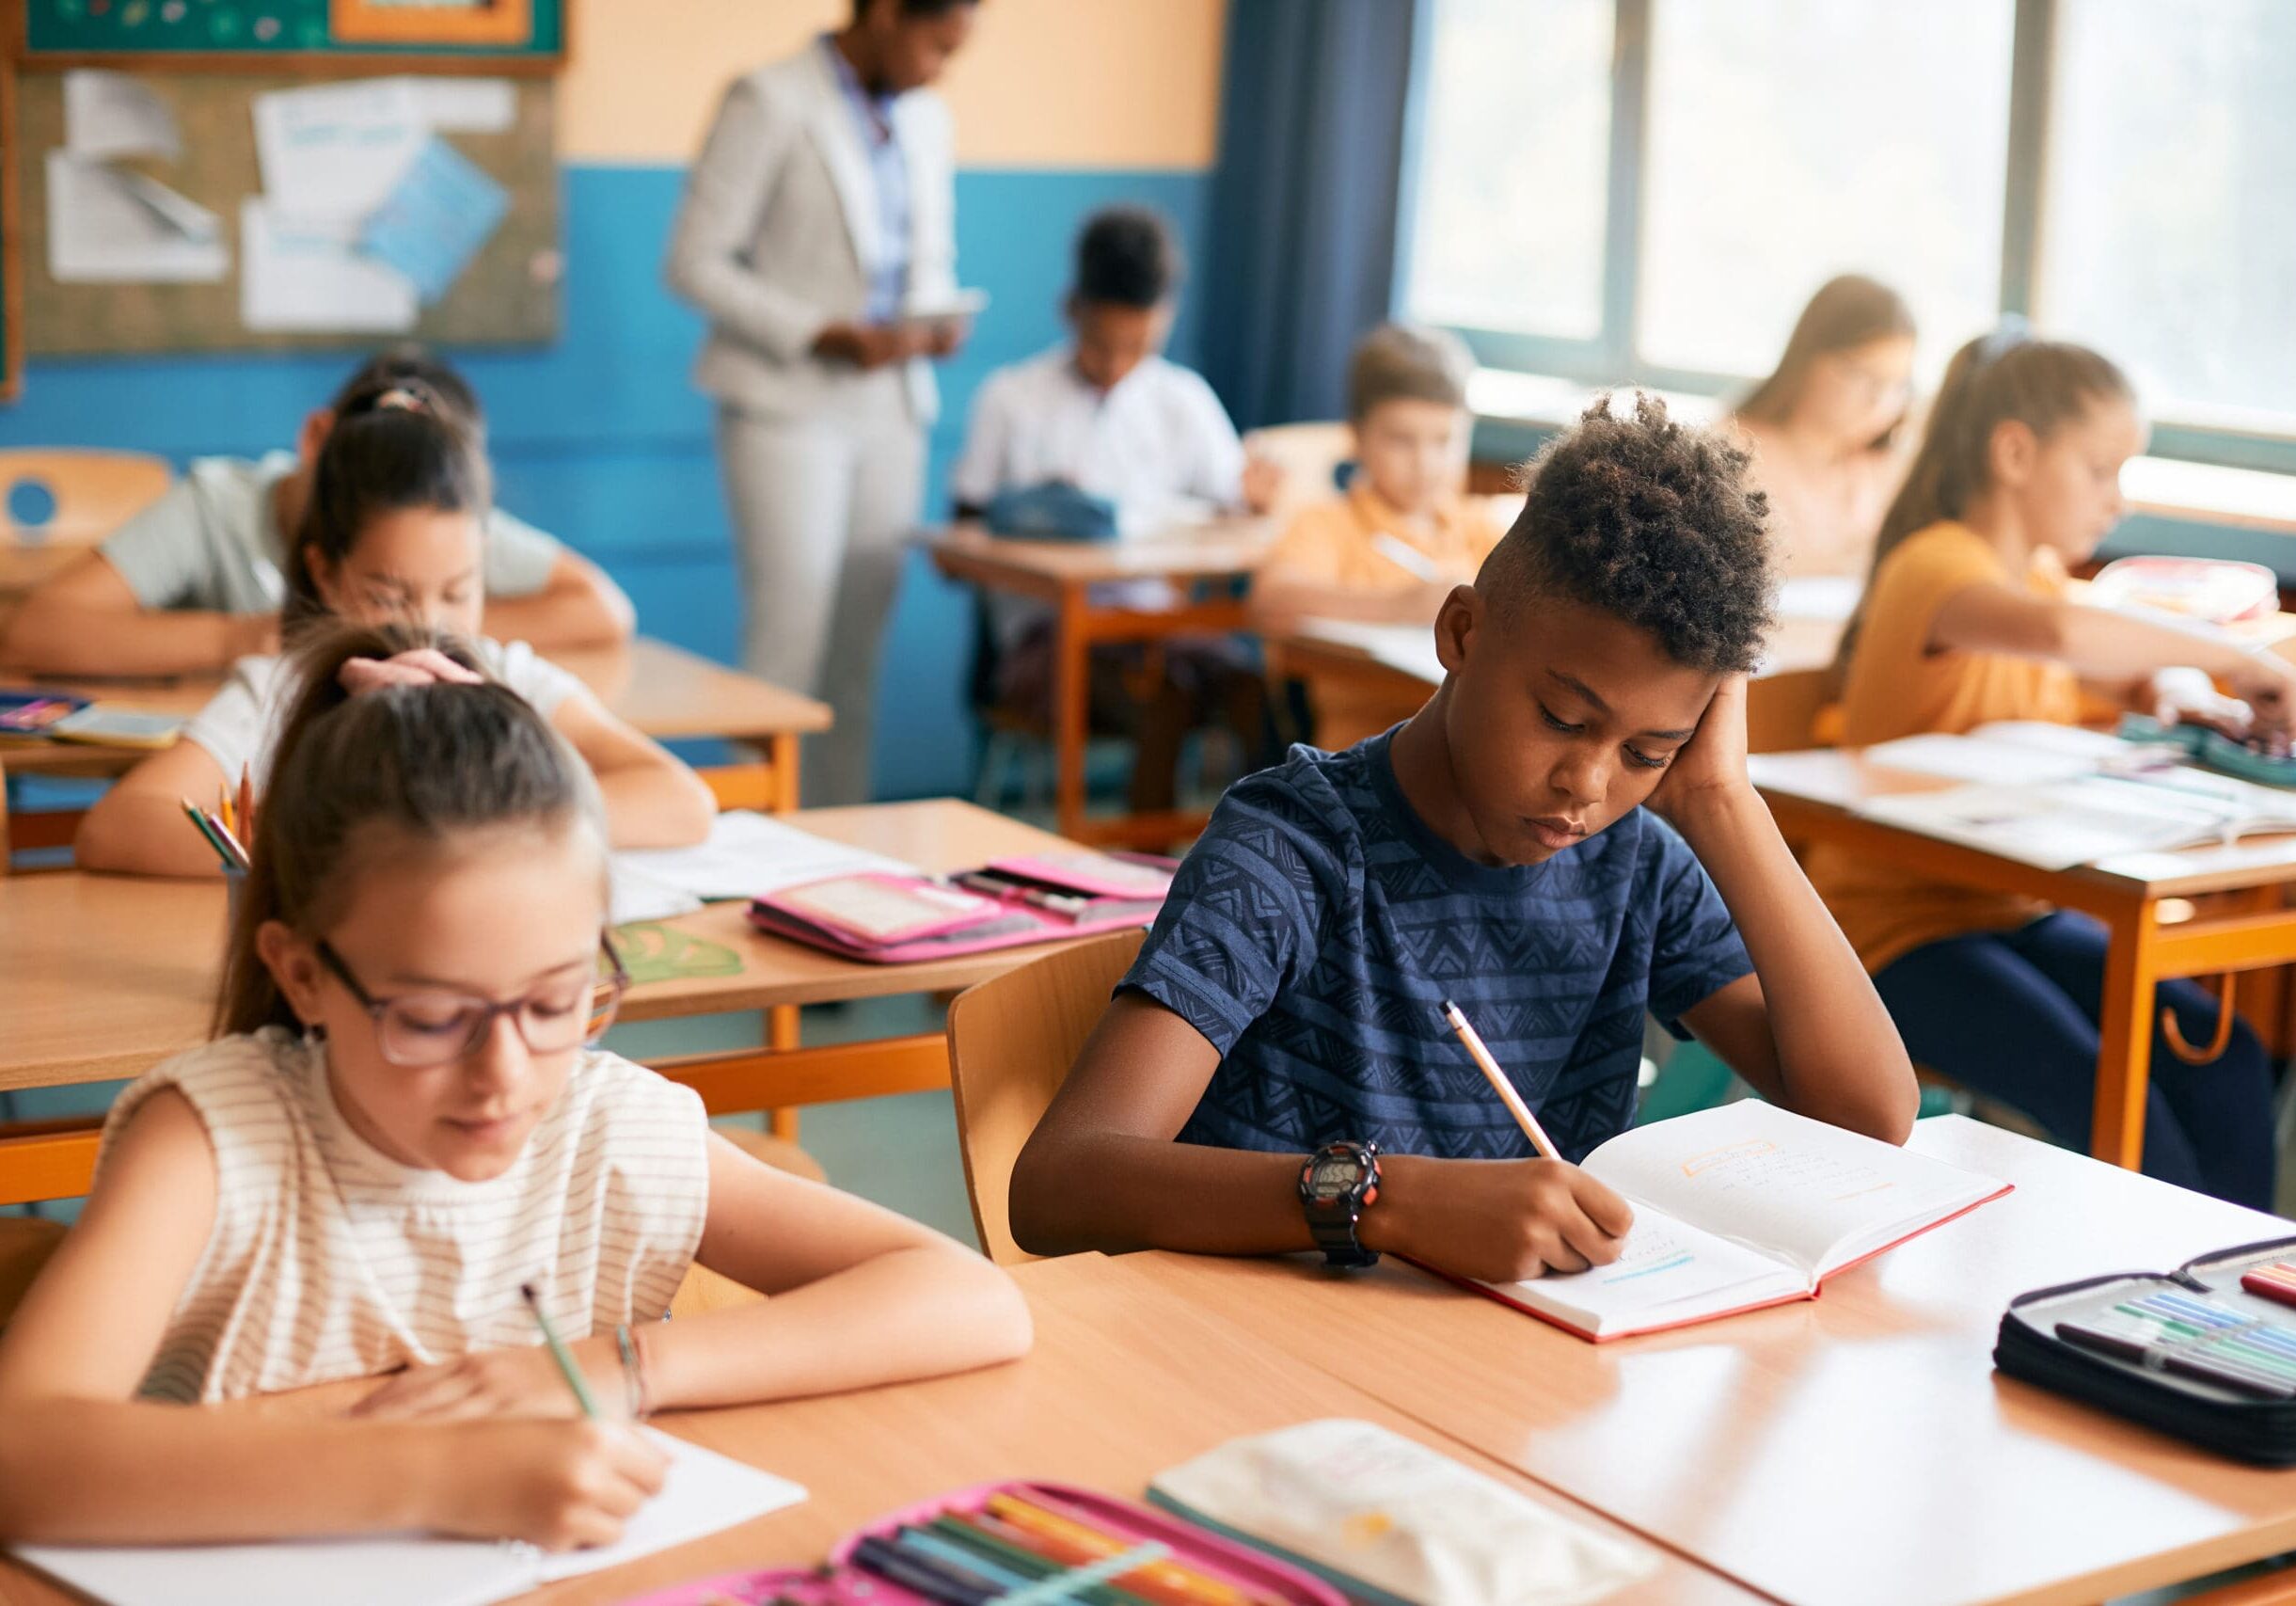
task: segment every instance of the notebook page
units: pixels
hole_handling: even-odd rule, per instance
[[[540,1561],[540,1579],[551,1582],[600,1570],[691,1541],[804,1501],[808,1491],[801,1486],[649,1427],[646,1435],[673,1457],[663,1490],[630,1519],[617,1544],[594,1550],[544,1555]]]
[[[17,1557],[109,1606],[484,1606],[552,1581],[602,1569],[704,1536],[804,1500],[804,1487],[652,1429],[644,1431],[673,1457],[663,1491],[632,1518],[618,1544],[554,1556],[519,1545],[413,1534],[226,1545],[83,1548],[54,1546],[18,1547]]]
[[[25,1546],[13,1550],[18,1558],[108,1606],[480,1606],[530,1589],[540,1582],[531,1550],[507,1544],[406,1536],[200,1546],[104,1547]]]
[[[873,873],[916,875],[915,867],[885,856],[832,841],[751,811],[729,811],[716,817],[706,842],[685,849],[627,851],[612,855],[614,868],[659,886],[676,889],[704,899],[749,898],[831,877]]]
[[[1582,1272],[1485,1286],[1513,1303],[1534,1307],[1596,1337],[1697,1320],[1809,1291],[1809,1278],[1797,1269],[1675,1218],[1639,1201],[1630,1201],[1636,1215],[1618,1261]]]
[[[1758,1100],[1750,1099],[1633,1129],[1590,1154],[1585,1169],[1613,1187],[1722,1235],[1788,1261],[1813,1278],[2002,1191],[1996,1180],[1798,1115]]]

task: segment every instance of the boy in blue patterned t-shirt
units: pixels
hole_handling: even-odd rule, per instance
[[[1644,1012],[1705,1042],[1766,1097],[1798,1112],[1895,1142],[1907,1137],[1918,1096],[1906,1053],[1863,969],[1803,877],[1746,776],[1744,683],[1769,627],[1770,557],[1762,496],[1745,486],[1746,453],[1721,437],[1670,421],[1660,402],[1643,397],[1627,418],[1600,404],[1536,460],[1524,512],[1470,586],[1453,591],[1434,626],[1446,681],[1418,715],[1337,755],[1306,750],[1232,788],[1187,862],[1132,970],[1013,1171],[1010,1204],[1015,1236],[1036,1252],[1143,1248],[1256,1254],[1323,1246],[1339,1264],[1387,1248],[1473,1277],[1511,1280],[1613,1260],[1632,1212],[1616,1194],[1569,1163],[1632,1122]],[[1539,1160],[1443,1021],[1442,999],[1456,999],[1567,1158]],[[1321,1181],[1312,1200],[1300,1180],[1308,1155]]]

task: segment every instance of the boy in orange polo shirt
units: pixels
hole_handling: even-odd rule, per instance
[[[1301,510],[1255,578],[1253,605],[1266,626],[1279,630],[1291,621],[1317,617],[1431,626],[1445,597],[1458,585],[1470,583],[1504,529],[1464,492],[1470,421],[1465,405],[1465,382],[1473,362],[1463,343],[1447,332],[1388,324],[1371,331],[1357,345],[1349,369],[1350,421],[1356,471],[1344,496]],[[1385,708],[1333,687],[1317,689],[1316,745],[1337,752],[1386,727]]]

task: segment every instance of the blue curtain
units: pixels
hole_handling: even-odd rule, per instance
[[[1195,293],[1203,304],[1205,371],[1240,427],[1343,416],[1346,359],[1356,337],[1390,313],[1416,0],[1232,0],[1227,20],[1220,157],[1214,179],[1208,253]]]

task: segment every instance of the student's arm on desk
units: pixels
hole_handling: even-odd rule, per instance
[[[134,1397],[205,1246],[216,1207],[216,1169],[205,1131],[188,1101],[169,1089],[152,1095],[119,1137],[93,1197],[0,1339],[0,1541],[97,1543],[241,1541],[301,1534],[421,1530],[524,1539],[555,1549],[609,1541],[662,1480],[667,1459],[653,1445],[610,1423],[538,1420],[388,1424],[145,1403]]]
[[[766,1300],[633,1328],[649,1402],[655,1409],[680,1409],[823,1394],[980,1367],[1014,1359],[1029,1348],[1032,1321],[1012,1280],[990,1262],[930,1229],[832,1188],[776,1170],[713,1135],[709,1141],[709,1216],[696,1257],[701,1264],[768,1296]],[[403,1375],[359,1404],[357,1414],[374,1418],[567,1415],[571,1397],[546,1352],[533,1345],[489,1351]],[[625,1384],[616,1341],[601,1335],[570,1345],[600,1398],[621,1398]]]
[[[543,589],[525,596],[488,596],[484,609],[483,633],[498,641],[525,641],[545,654],[553,649],[612,645],[627,639],[635,630],[636,612],[628,597],[594,563],[567,549],[559,551]]]
[[[2211,627],[2161,613],[2123,612],[2038,596],[2005,585],[1987,583],[1961,588],[1939,605],[1930,625],[1929,650],[1992,652],[2053,660],[2131,702],[2157,671],[2193,666],[2224,681],[2236,696],[2249,703],[2261,727],[2284,731],[2296,716],[2296,667],[2269,650],[2246,646]]]
[[[1672,822],[1712,879],[1737,929],[1755,968],[1684,1012],[1683,1023],[1770,1101],[1845,1129],[1901,1144],[1908,1137],[1920,1099],[1908,1055],[1860,960],[1794,859],[1745,771],[1745,678],[1733,676],[1717,693],[1694,739],[1679,755],[1651,805]]]
[[[716,803],[705,783],[673,755],[610,713],[588,691],[575,691],[560,704],[551,721],[593,770],[604,800],[612,848],[674,848],[697,843],[707,837]]]
[[[1216,1047],[1185,1020],[1136,991],[1126,991],[1113,1002],[1015,1166],[1010,1193],[1012,1228],[1022,1248],[1042,1254],[1154,1248],[1191,1252],[1256,1255],[1312,1248],[1296,1191],[1304,1156],[1218,1149],[1175,1141],[1220,1063]],[[1613,1261],[1632,1211],[1614,1192],[1573,1165],[1543,1160],[1458,1161],[1383,1154],[1380,1198],[1363,1215],[1358,1236],[1368,1248],[1407,1254],[1467,1277],[1509,1280]]]
[[[36,675],[112,676],[157,676],[219,670],[241,657],[277,650],[278,622],[276,614],[245,615],[144,608],[119,571],[99,551],[86,554],[40,586],[25,599],[0,647],[0,660]]]
[[[221,872],[217,856],[181,810],[184,798],[208,807],[228,781],[217,760],[197,742],[180,739],[174,745],[145,759],[102,795],[82,821],[74,840],[74,863],[81,869],[166,876],[213,876]]]

